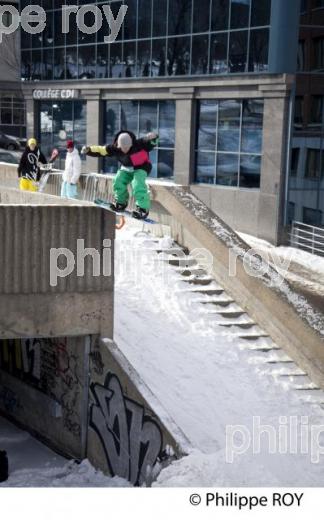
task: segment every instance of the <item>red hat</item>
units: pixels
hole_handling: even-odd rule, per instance
[[[66,145],[68,149],[69,148],[74,148],[74,144],[73,140],[68,140]]]

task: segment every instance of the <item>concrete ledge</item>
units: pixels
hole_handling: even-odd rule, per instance
[[[253,266],[257,260],[249,255],[249,246],[214,213],[205,206],[196,196],[191,193],[189,188],[153,186],[154,199],[166,208],[172,216],[170,223],[173,238],[181,245],[191,250],[197,247],[204,247],[212,253],[214,260],[213,274],[229,293],[272,338],[282,348],[306,371],[315,383],[324,389],[324,316],[315,310],[307,300],[292,289],[288,283],[284,281],[279,287],[276,286],[277,274],[269,265],[269,272],[260,278],[249,276],[244,268],[243,261],[244,255],[248,254]],[[235,277],[229,277],[229,253],[231,249],[237,257],[237,272]]]
[[[136,486],[145,482],[148,486],[163,467],[175,459],[187,454],[192,448],[190,443],[143,381],[138,374],[115,344],[109,338],[94,342],[91,348],[90,361],[90,399],[87,456],[94,465],[112,476],[117,475],[126,479]],[[119,445],[118,451],[115,443]]]

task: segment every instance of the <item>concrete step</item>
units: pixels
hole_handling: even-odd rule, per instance
[[[213,281],[214,280],[210,277],[209,276],[203,277],[191,276],[189,276],[180,281],[187,283],[198,286],[206,286],[210,285]],[[230,300],[233,301],[235,300]]]
[[[168,262],[171,265],[177,267],[182,267],[183,269],[187,268],[191,266],[196,266],[198,265],[196,259],[193,257],[188,256],[182,257],[178,257],[170,255],[168,258],[163,258],[163,260]]]
[[[215,320],[215,324],[223,327],[227,327],[227,328],[236,326],[247,330],[254,326],[255,324],[254,322],[244,321],[246,322],[230,321],[231,320],[227,321],[226,320],[222,321]]]

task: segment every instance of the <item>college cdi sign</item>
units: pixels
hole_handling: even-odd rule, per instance
[[[79,91],[74,89],[38,89],[33,91],[33,98],[36,99],[58,99],[67,100],[74,99],[78,97]]]

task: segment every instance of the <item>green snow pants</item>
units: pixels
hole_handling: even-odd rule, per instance
[[[147,177],[147,173],[145,170],[137,169],[133,171],[128,171],[119,169],[114,179],[113,184],[114,196],[117,203],[124,204],[128,203],[129,196],[128,185],[132,184],[132,192],[136,202],[136,205],[145,210],[149,210],[151,206],[149,191],[146,181]]]

